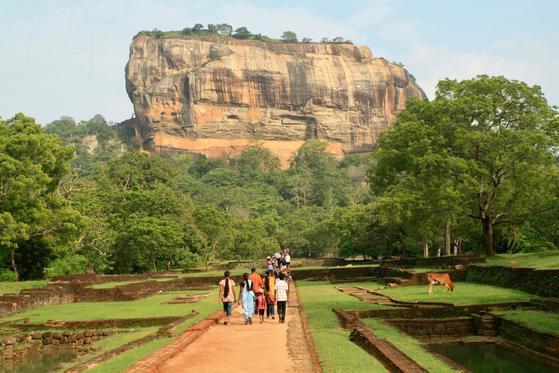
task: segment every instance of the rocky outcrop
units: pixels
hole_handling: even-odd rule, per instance
[[[245,147],[256,142],[268,148],[286,164],[293,153],[308,139],[320,139],[329,142],[327,151],[339,155],[354,151],[366,151],[371,149],[381,131],[391,125],[396,114],[403,109],[411,97],[426,97],[405,69],[382,58],[374,58],[368,47],[349,44],[263,42],[254,40],[182,38],[158,38],[141,34],[133,40],[130,50],[130,59],[126,68],[126,85],[128,94],[134,106],[136,138],[144,149],[153,151],[180,150],[202,153],[210,157],[228,157],[236,155]]]

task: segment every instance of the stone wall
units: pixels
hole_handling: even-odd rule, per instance
[[[385,260],[380,261],[380,266],[393,267],[400,267],[407,268],[416,267],[439,268],[447,268],[458,265],[462,265],[465,266],[472,263],[482,263],[486,261],[481,255],[464,255],[462,256],[447,256],[423,258],[424,257],[412,258],[408,258]]]
[[[454,318],[442,318],[432,319],[428,318],[408,319],[392,319],[388,320],[389,323],[397,327],[411,336],[423,338],[444,337],[464,337],[477,334],[473,318],[471,317],[456,317]]]
[[[524,267],[485,266],[484,266],[472,265],[467,267],[466,281],[475,282],[516,289],[535,294],[548,297],[559,297],[559,269],[536,269]]]
[[[345,267],[317,269],[301,269],[293,268],[291,274],[294,280],[311,279],[330,279],[332,278],[339,279],[361,277],[374,277],[378,278],[395,277],[407,279],[413,277],[409,272],[395,268],[383,267],[355,267],[347,266]]]
[[[64,287],[55,285],[48,285],[46,288],[26,289],[21,290],[19,294],[8,294],[0,296],[0,318],[13,313],[25,311],[38,306],[54,304],[70,303],[74,301],[73,293]]]
[[[499,334],[509,342],[552,357],[559,360],[559,337],[554,335],[537,331],[520,323],[503,318],[496,315],[491,315],[497,319],[497,327]]]
[[[37,351],[48,348],[80,348],[111,334],[111,331],[95,330],[86,330],[84,331],[42,332],[34,332],[12,337],[8,337],[0,340],[0,360],[9,359],[23,358],[29,351],[33,350]]]
[[[380,309],[353,311],[345,311],[359,318],[373,317],[386,319],[389,318],[438,318],[464,316],[474,313],[487,312],[492,310],[513,309],[521,307],[529,307],[533,305],[529,302],[509,302],[505,303],[497,303],[457,306],[420,308],[420,307],[393,308],[387,309]]]

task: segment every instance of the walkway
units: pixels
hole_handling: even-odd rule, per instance
[[[311,351],[309,348],[298,309],[298,300],[294,287],[290,287],[290,301],[285,324],[280,324],[277,320],[265,319],[264,323],[260,324],[257,317],[253,318],[253,325],[245,325],[241,314],[235,309],[231,324],[226,326],[221,323],[212,327],[184,350],[180,352],[158,369],[158,372],[168,373],[183,372],[245,372],[249,370],[262,371],[272,366],[275,372],[287,372],[308,373],[317,371],[313,368]]]

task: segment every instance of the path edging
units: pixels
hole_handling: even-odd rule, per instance
[[[213,325],[217,324],[221,318],[223,313],[222,311],[216,311],[208,317],[186,329],[179,337],[167,345],[157,350],[147,357],[136,363],[125,371],[128,373],[152,373],[157,372],[162,366],[195,341],[202,335]]]

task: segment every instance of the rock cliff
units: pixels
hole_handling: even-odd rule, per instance
[[[133,40],[130,49],[130,58],[126,68],[126,88],[134,107],[136,136],[143,149],[153,151],[180,150],[202,153],[210,157],[233,157],[245,147],[256,142],[270,149],[286,166],[292,154],[308,139],[320,139],[329,142],[328,151],[338,156],[349,152],[370,150],[381,131],[391,125],[396,114],[404,108],[409,97],[426,97],[405,69],[382,58],[375,58],[368,47],[349,44],[264,42],[252,40],[223,39],[205,40],[194,38],[158,38],[141,34]]]

